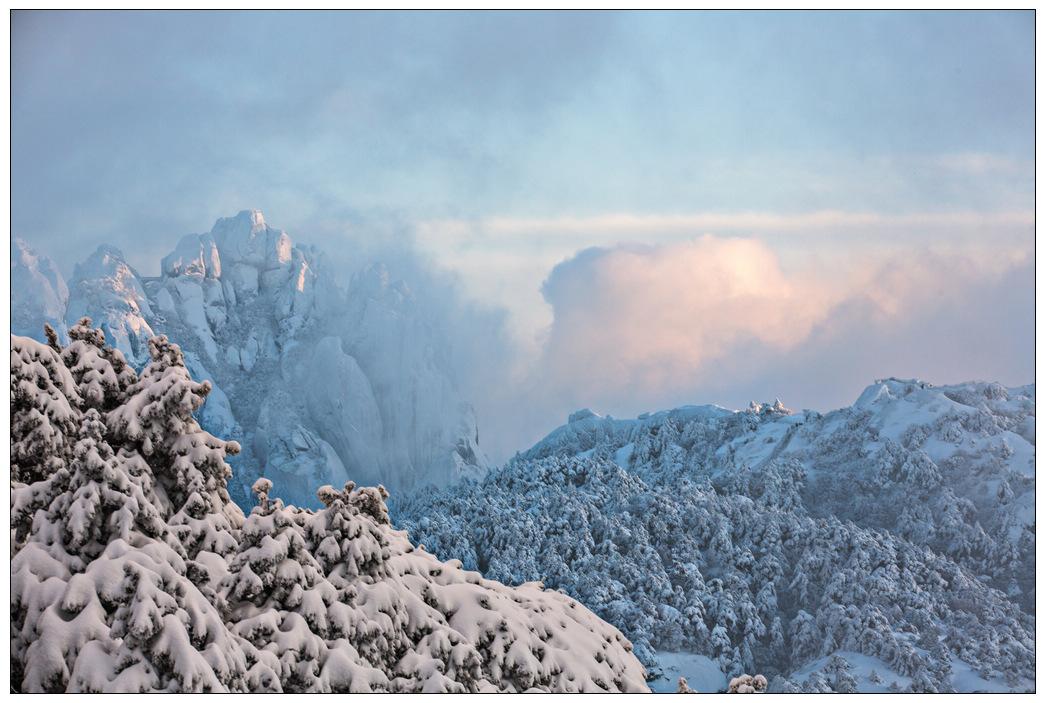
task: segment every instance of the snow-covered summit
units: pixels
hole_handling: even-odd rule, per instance
[[[284,231],[273,228],[266,224],[263,214],[260,210],[243,210],[233,217],[219,219],[213,227],[211,234],[223,254],[233,261],[252,264],[261,267],[272,267],[288,261],[292,244],[290,238]]]
[[[273,476],[280,496],[298,504],[315,505],[314,485],[381,481],[397,492],[483,473],[488,463],[478,443],[474,412],[460,392],[438,332],[419,310],[407,283],[394,279],[379,261],[356,272],[332,272],[317,249],[295,243],[289,234],[268,224],[260,210],[247,210],[217,221],[208,233],[184,235],[161,263],[159,278],[141,278],[115,248],[103,246],[77,267],[64,315],[70,325],[86,315],[102,325],[108,339],[137,367],[148,358],[147,339],[163,332],[183,347],[195,374],[213,383],[217,401],[204,411],[208,429],[232,433],[245,449],[234,464],[233,494],[244,505],[249,504],[249,487],[260,474]],[[46,277],[26,270],[25,295],[47,298]],[[25,332],[42,340],[42,322],[63,317],[54,303],[49,316],[36,312]]]
[[[579,453],[592,450],[602,442],[621,445],[628,443],[621,441],[639,428],[654,426],[669,420],[676,422],[685,422],[701,419],[711,419],[727,417],[737,412],[719,406],[710,405],[687,405],[672,409],[653,413],[646,412],[633,419],[601,415],[587,408],[569,414],[567,423],[553,430],[529,449],[521,453],[522,459],[535,459],[549,456]]]
[[[128,263],[120,249],[107,245],[101,245],[84,261],[76,265],[70,286],[70,296],[65,319],[71,325],[84,316],[92,317],[102,328],[113,345],[120,349],[133,364],[143,364],[148,358],[147,340],[155,334],[150,322],[154,315],[140,276]]]

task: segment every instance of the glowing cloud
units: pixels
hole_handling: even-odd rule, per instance
[[[823,337],[842,325],[863,321],[869,325],[907,318],[945,300],[978,279],[994,277],[1026,262],[1026,252],[995,252],[993,267],[963,255],[908,251],[909,256],[813,265],[803,270],[786,270],[775,251],[760,240],[704,236],[688,242],[658,246],[629,245],[588,249],[555,267],[542,290],[554,313],[540,372],[575,397],[620,398],[633,391],[647,397],[709,381],[720,366],[742,356],[753,360],[785,355],[807,342],[816,333]]]

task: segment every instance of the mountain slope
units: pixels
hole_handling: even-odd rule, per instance
[[[655,667],[659,652],[689,652],[714,658],[727,675],[756,671],[775,676],[774,688],[819,687],[826,676],[808,682],[806,667],[838,651],[875,658],[914,690],[1030,687],[1034,656],[1034,436],[1034,388],[1008,389],[982,382],[935,388],[924,383],[891,379],[870,386],[854,406],[830,413],[791,413],[778,402],[735,413],[715,406],[687,407],[623,421],[581,410],[537,445],[478,482],[400,503],[395,520],[440,554],[453,554],[490,577],[512,582],[538,579],[565,590],[629,635],[647,666]]]

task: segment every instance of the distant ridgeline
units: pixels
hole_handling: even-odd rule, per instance
[[[252,487],[257,503],[247,517],[231,500],[225,483],[232,473],[224,458],[240,447],[206,432],[194,418],[212,388],[191,378],[179,347],[161,336],[148,341],[149,360],[138,374],[119,351],[105,345],[103,333],[86,322],[69,328],[65,347],[52,331],[48,344],[11,336],[11,539],[11,689],[16,692],[168,692],[191,691],[313,692],[646,691],[645,672],[622,633],[567,596],[533,583],[511,588],[463,569],[460,561],[440,562],[390,525],[383,487],[316,487],[320,510],[304,510],[271,498],[272,481],[259,478]]]
[[[248,211],[218,221],[209,234],[185,236],[162,262],[160,278],[141,277],[114,247],[102,246],[77,267],[68,288],[55,266],[17,239],[12,246],[12,333],[43,340],[43,323],[50,323],[65,341],[67,328],[89,315],[132,366],[140,369],[148,359],[148,339],[161,332],[179,344],[194,377],[210,380],[213,389],[199,419],[206,430],[237,439],[243,451],[232,460],[231,496],[245,509],[254,504],[249,488],[261,474],[276,481],[276,494],[299,505],[318,507],[314,486],[351,479],[370,484],[380,481],[399,493],[432,483],[445,484],[464,476],[480,476],[487,467],[472,408],[460,394],[445,350],[450,345],[420,311],[406,283],[391,280],[385,268],[377,263],[357,272],[343,289],[316,249],[294,245],[288,234],[267,225],[260,211]]]
[[[581,410],[542,441],[487,477],[400,504],[393,519],[438,554],[455,557],[492,578],[512,583],[536,580],[566,590],[630,637],[642,661],[654,669],[667,653],[690,652],[711,657],[726,675],[759,672],[768,676],[771,690],[937,690],[1026,690],[1034,687],[1034,387],[1008,388],[986,382],[937,387],[922,382],[888,379],[870,386],[853,406],[825,414],[788,411],[778,402],[735,412],[714,406],[686,407],[623,421]]]

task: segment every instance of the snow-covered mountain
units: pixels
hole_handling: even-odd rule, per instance
[[[534,583],[512,588],[463,569],[460,561],[440,561],[390,525],[384,487],[318,486],[319,511],[301,509],[271,498],[272,481],[262,478],[253,484],[256,504],[247,517],[231,500],[225,484],[232,471],[224,459],[240,447],[203,430],[194,418],[211,387],[190,378],[180,348],[162,336],[148,340],[149,361],[138,375],[118,351],[106,347],[103,331],[76,324],[66,346],[11,336],[11,547],[11,689],[16,692],[351,692],[646,691],[645,671],[622,634],[569,597]]]
[[[149,323],[149,319],[155,319],[140,276],[124,259],[123,254],[113,247],[102,244],[86,260],[76,265],[71,283],[69,301],[65,312],[67,324],[71,326],[84,317],[90,317],[104,331],[109,342],[122,351],[131,363],[140,366],[148,359],[148,341],[155,333]],[[31,336],[39,336],[38,331]]]
[[[76,268],[62,315],[64,283],[50,264],[21,245],[11,273],[18,276],[17,295],[44,303],[29,310],[16,330],[42,340],[43,322],[62,327],[89,316],[132,364],[139,368],[148,358],[148,338],[162,333],[181,344],[193,376],[210,380],[214,389],[200,419],[208,430],[235,438],[244,449],[232,462],[235,474],[229,488],[240,505],[250,505],[249,488],[258,476],[273,478],[280,496],[299,505],[317,505],[313,488],[324,483],[383,483],[398,492],[482,474],[488,463],[479,445],[474,411],[461,394],[437,334],[416,304],[407,283],[391,279],[380,262],[349,275],[329,270],[320,251],[295,244],[287,233],[268,225],[260,211],[246,211],[218,221],[209,233],[184,236],[161,264],[161,275],[153,279],[139,275],[115,248],[104,245]]]
[[[11,244],[11,333],[32,336],[39,338],[44,324],[49,324],[61,334],[65,332],[65,314],[69,297],[69,292],[64,278],[51,260],[34,252],[24,240],[14,238]]]
[[[680,672],[693,662],[714,662],[725,675],[764,672],[776,690],[886,689],[891,686],[919,690],[1023,690],[1034,686],[1034,387],[1008,388],[985,382],[936,387],[914,380],[887,379],[869,386],[853,406],[829,413],[792,412],[776,401],[737,412],[714,406],[690,406],[623,421],[582,410],[540,442],[482,480],[400,503],[394,511],[394,520],[442,556],[451,554],[490,577],[512,583],[538,579],[568,592],[627,634],[649,667]]]

